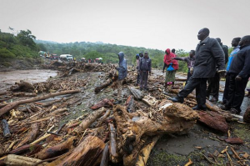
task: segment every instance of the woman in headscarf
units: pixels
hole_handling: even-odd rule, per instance
[[[169,91],[168,90],[168,86],[172,85],[172,89],[173,88],[175,80],[175,74],[177,69],[178,71],[178,61],[172,58],[175,58],[176,56],[175,54],[171,52],[169,48],[167,50],[166,48],[164,59],[164,61],[163,74],[166,67],[165,87],[165,92]]]

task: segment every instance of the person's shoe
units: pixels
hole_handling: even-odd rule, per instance
[[[229,110],[230,108],[229,107],[225,105],[221,105],[220,108],[223,110]]]
[[[205,111],[206,110],[206,106],[199,106],[197,105],[191,109],[196,110],[204,110]]]
[[[184,101],[184,99],[180,97],[176,96],[178,97],[170,98],[168,99],[172,101],[174,102],[176,102],[183,103]]]
[[[234,108],[231,108],[230,111],[232,114],[240,114],[241,111],[238,110]]]
[[[114,103],[115,105],[120,104],[123,102],[120,100],[116,100]]]

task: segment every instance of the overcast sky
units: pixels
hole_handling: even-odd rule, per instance
[[[230,46],[232,38],[246,35],[250,35],[250,0],[122,0],[38,0],[0,0],[0,28],[2,32],[11,32],[7,29],[11,27],[17,30],[23,30],[30,29],[37,39],[61,42],[73,42],[88,41],[93,42],[100,41],[107,43],[122,45],[135,46],[164,50],[167,48],[183,49],[188,51],[195,48],[198,42],[197,37],[197,33],[201,28],[206,27],[210,29],[210,37],[220,37],[223,43]]]

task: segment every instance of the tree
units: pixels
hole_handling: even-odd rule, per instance
[[[26,30],[25,32],[25,30],[21,30],[18,34],[17,37],[17,41],[18,39],[19,43],[25,46],[28,46],[30,49],[35,50],[37,49],[36,43],[33,41],[37,38],[33,35],[32,35],[30,30]]]

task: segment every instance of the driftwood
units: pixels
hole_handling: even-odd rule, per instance
[[[100,101],[96,104],[91,107],[91,109],[96,110],[94,109],[98,109],[102,107],[109,107],[113,106],[113,100],[110,100],[106,98]]]
[[[22,141],[16,146],[19,147],[20,147],[27,143],[29,143],[33,141],[37,136],[39,133],[39,124],[37,123],[33,123],[31,126],[31,130],[23,140],[22,138]]]
[[[33,92],[34,88],[34,86],[28,82],[26,82],[22,80],[20,80],[19,84],[18,82],[14,83],[17,85],[11,87],[10,90],[13,91],[20,91],[29,92]]]
[[[20,156],[12,154],[10,154],[4,159],[4,163],[9,166],[32,166],[40,162],[42,161],[39,159],[38,159],[27,157]],[[41,163],[43,164],[39,164],[38,166],[44,166],[48,163]]]
[[[136,166],[146,166],[147,161],[149,157],[151,151],[159,139],[160,139],[161,135],[159,135],[153,138],[151,143],[146,145],[143,149],[142,148],[139,154],[138,159],[135,165]]]
[[[110,145],[106,144],[104,149],[103,152],[101,161],[100,166],[108,166],[109,156],[109,146]]]
[[[101,116],[105,110],[106,109],[102,108],[98,110],[97,110],[91,114],[86,118],[85,118],[79,126],[74,129],[73,133],[76,133],[77,134],[83,131],[89,127],[97,118],[101,117]]]
[[[110,144],[109,148],[111,161],[114,163],[118,162],[117,161],[116,157],[117,158],[118,157],[117,150],[116,134],[116,132],[113,124],[111,123],[109,124],[110,134]]]
[[[92,129],[94,127],[100,127],[105,120],[107,119],[111,112],[111,110],[107,110],[105,114],[100,118],[99,119],[99,120],[91,125]]]
[[[244,122],[249,123],[250,123],[250,108],[249,106],[245,112],[244,116],[243,117]]]
[[[4,137],[10,137],[11,135],[8,123],[4,118],[1,122],[2,122],[3,133]]]
[[[7,113],[7,112],[21,104],[34,102],[37,101],[42,100],[53,97],[60,95],[70,94],[73,93],[77,93],[81,91],[79,90],[67,90],[69,91],[65,91],[54,93],[49,94],[41,96],[36,97],[29,99],[18,101],[11,103],[10,103],[4,107],[0,109],[0,118],[3,114]]]
[[[113,80],[112,82],[112,79],[109,79],[104,83],[95,88],[95,93],[98,93],[103,89],[107,87],[112,84]]]
[[[58,156],[69,151],[73,146],[73,144],[76,139],[76,137],[71,137],[69,138],[65,141],[54,146],[46,148],[41,151],[37,154],[35,156],[40,159],[45,159],[53,157]]]
[[[46,166],[55,166],[55,164],[58,166],[82,166],[80,165],[89,166],[99,166],[101,161],[102,153],[105,146],[104,142],[97,137],[93,136],[88,136],[72,151],[70,155],[66,156],[63,160],[60,158],[49,164]],[[59,165],[57,161],[61,161]]]
[[[119,148],[118,155],[131,154],[135,146],[137,146],[141,139],[142,135],[146,135],[150,136],[165,133],[171,134],[172,133],[179,133],[177,134],[185,133],[194,126],[199,116],[196,112],[189,107],[185,105],[178,103],[170,104],[166,108],[161,111],[157,111],[152,115],[152,119],[147,116],[133,117],[130,112],[129,114],[125,108],[119,105],[114,109],[114,117],[116,121],[117,127],[117,135],[119,142],[117,149]]]
[[[20,92],[16,92],[12,94],[13,96],[22,97],[34,97],[38,95],[36,93],[32,93]]]
[[[133,87],[128,87],[130,91],[133,95],[135,98],[135,99],[140,100],[143,98],[143,93],[139,90]]]
[[[14,154],[19,155],[23,154],[36,152],[40,150],[42,147],[42,145],[25,145],[21,147],[20,147],[9,152],[7,152],[1,155],[0,156],[8,154]]]
[[[126,105],[127,108],[126,109],[127,111],[131,113],[131,112],[135,112],[134,101],[134,97],[131,95],[130,95],[127,100],[125,105]]]

